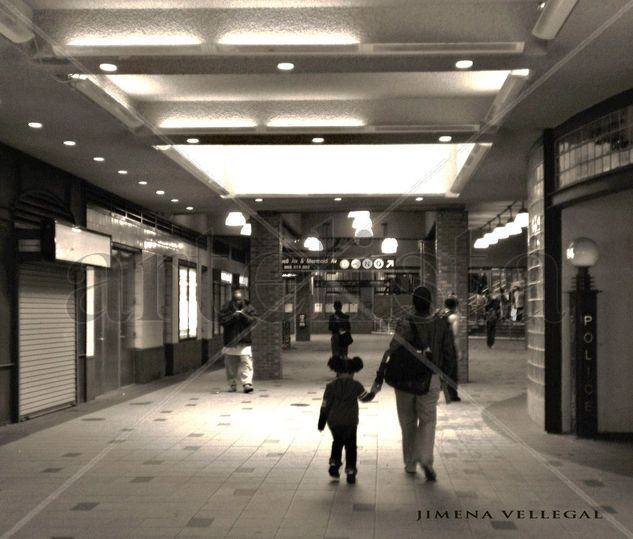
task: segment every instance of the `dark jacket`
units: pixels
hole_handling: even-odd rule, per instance
[[[235,300],[231,300],[221,308],[219,315],[219,322],[224,327],[223,338],[224,346],[236,346],[240,344],[251,344],[251,329],[257,315],[256,311],[248,301],[242,300],[241,312],[237,312],[241,307]]]
[[[362,384],[352,378],[347,376],[337,378],[326,385],[322,403],[318,426],[319,430],[323,429],[326,423],[331,427],[342,426],[353,426],[358,425],[359,419],[359,411],[358,400],[365,402],[371,401],[376,395],[366,391]]]
[[[330,332],[337,335],[341,332],[351,332],[351,325],[349,321],[349,317],[347,314],[340,312],[336,312],[329,316],[329,321],[328,328]]]
[[[429,316],[414,314],[401,319],[396,326],[395,334],[389,346],[389,351],[395,351],[403,342],[407,342],[416,348],[426,344],[431,351],[431,360],[442,373],[448,374],[454,372],[457,360],[454,337],[447,317],[436,314]],[[383,384],[386,365],[383,360],[377,373],[376,383]],[[419,342],[414,344],[414,335],[411,326],[411,320],[415,325]],[[441,384],[445,386],[444,379]]]

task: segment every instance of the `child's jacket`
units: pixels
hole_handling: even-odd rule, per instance
[[[327,384],[325,390],[323,398],[319,420],[319,430],[323,429],[326,423],[330,426],[343,426],[358,425],[359,419],[359,411],[358,400],[365,402],[371,401],[375,395],[366,391],[362,384],[350,377],[339,377]]]

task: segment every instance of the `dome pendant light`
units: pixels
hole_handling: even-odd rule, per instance
[[[522,204],[522,206],[514,221],[516,224],[522,228],[526,228],[528,226],[529,222],[529,214],[525,207]]]
[[[317,237],[311,236],[305,239],[303,246],[310,251],[322,251],[324,248],[323,244]]]
[[[225,222],[225,226],[233,226],[237,227],[238,226],[242,227],[246,224],[246,220],[244,216],[241,212],[230,212],[227,216]]]

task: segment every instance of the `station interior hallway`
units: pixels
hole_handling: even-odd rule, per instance
[[[436,452],[437,484],[426,483],[422,473],[413,478],[404,474],[393,390],[385,386],[375,402],[362,405],[359,433],[359,474],[356,486],[330,480],[327,470],[331,436],[316,429],[322,389],[331,376],[325,366],[329,349],[328,336],[315,336],[310,343],[296,343],[284,355],[284,380],[256,382],[254,394],[227,393],[223,371],[204,366],[194,374],[123,390],[74,409],[0,429],[0,537],[47,538],[218,537],[247,538],[314,538],[507,537],[612,538],[630,536],[633,528],[633,468],[630,443],[594,441],[545,434],[528,418],[525,408],[525,352],[521,341],[501,341],[489,352],[482,340],[471,340],[471,382],[460,389],[463,402],[439,406]],[[365,368],[356,378],[369,387],[388,337],[358,336],[350,352],[365,359]],[[531,508],[551,514],[553,510],[600,511],[602,520],[534,520],[507,518],[500,512]],[[426,511],[449,511],[453,519],[426,520]],[[456,519],[453,511],[479,511],[480,518]],[[423,521],[417,522],[418,510],[423,511]]]

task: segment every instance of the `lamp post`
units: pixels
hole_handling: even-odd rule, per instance
[[[574,289],[570,291],[570,312],[572,347],[575,373],[575,430],[578,437],[594,437],[597,433],[597,303],[596,298],[598,291],[593,288],[589,269],[598,261],[598,250],[594,241],[588,238],[578,238],[571,243],[567,249],[566,256],[567,260],[579,269],[574,281]]]

